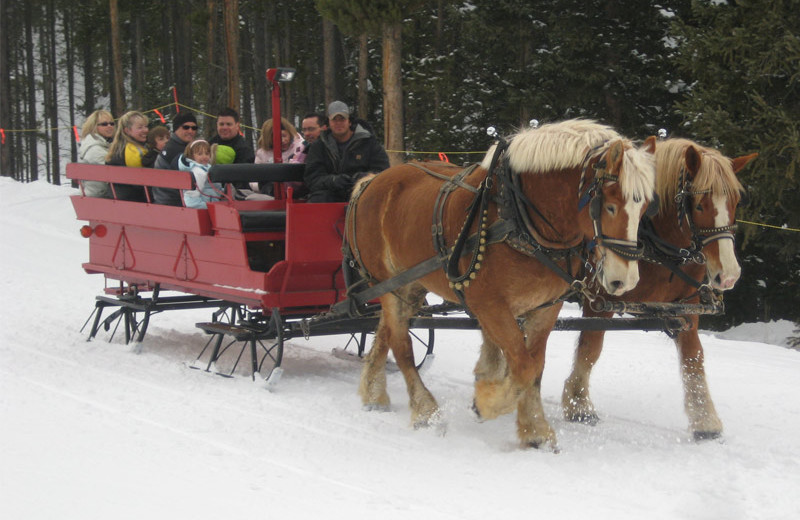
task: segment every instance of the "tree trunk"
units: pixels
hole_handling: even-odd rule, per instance
[[[266,53],[267,45],[266,32],[267,18],[264,10],[259,10],[256,14],[253,21],[253,61],[254,101],[256,121],[261,122],[265,121],[268,116],[268,104],[269,92],[267,87],[266,74]]]
[[[252,89],[253,81],[253,69],[244,65],[249,60],[245,59],[241,71],[240,86],[241,84],[242,110],[241,117],[243,121],[253,121],[253,106],[252,99],[253,93]],[[252,40],[249,27],[249,23],[246,20],[242,29],[240,29],[240,52],[245,56],[252,55]],[[254,125],[243,126],[242,130],[245,134],[245,137],[248,142],[252,142],[253,132],[250,126],[257,126],[257,123]]]
[[[175,85],[179,96],[179,103],[194,107],[194,101],[193,82],[192,78],[193,72],[193,52],[191,42],[193,41],[192,24],[190,19],[187,15],[191,8],[191,2],[180,1],[181,11],[175,20],[175,29],[179,36],[181,43],[175,48],[176,56]]]
[[[111,30],[111,44],[113,79],[112,97],[111,101],[112,113],[117,117],[121,116],[125,109],[124,80],[120,38],[119,15],[117,0],[109,0],[109,10]]]
[[[366,33],[362,33],[359,37],[358,79],[358,115],[363,118],[367,119],[369,111],[368,76],[368,37]]]
[[[207,29],[207,75],[206,80],[207,94],[206,103],[207,111],[210,112],[217,108],[217,94],[219,90],[217,67],[216,38],[216,28],[218,23],[217,8],[217,0],[208,0],[207,4],[209,15]],[[214,120],[210,117],[206,117],[205,134],[207,138],[212,136],[215,130]]]
[[[383,87],[384,141],[392,166],[403,162],[404,139],[403,130],[403,107],[401,66],[402,50],[402,22],[388,22],[383,24],[383,48],[382,52],[383,60]]]
[[[239,28],[238,30],[239,17],[238,0],[224,0],[224,24],[225,44],[227,63],[227,92],[228,90],[227,102],[228,106],[239,112],[240,106],[239,67]]]
[[[281,61],[277,63],[278,66],[287,67],[293,67],[294,65],[291,58],[292,54],[292,48],[291,41],[292,32],[289,25],[289,16],[284,12],[282,17],[283,31],[283,41],[281,47]],[[284,83],[281,92],[281,115],[291,122],[293,118],[293,113],[294,97],[292,83]]]
[[[49,82],[50,86],[48,99],[45,100],[50,122],[50,138],[51,162],[47,172],[48,180],[55,185],[61,185],[60,157],[58,107],[58,91],[56,45],[56,18],[54,6],[54,0],[48,0],[46,5],[48,22],[47,37],[48,49],[47,53],[49,74],[44,78],[45,82]]]
[[[11,106],[10,102],[11,90],[9,63],[8,57],[10,50],[8,13],[7,4],[3,1],[0,5],[0,121],[0,125],[4,125],[11,122]],[[7,134],[0,143],[0,176],[11,176],[10,143],[10,134]]]
[[[336,75],[335,62],[335,29],[333,23],[326,19],[323,22],[323,60],[324,95],[326,106],[336,99],[335,79]]]
[[[142,16],[139,12],[132,13],[133,23],[133,54],[131,57],[131,69],[133,81],[132,88],[132,98],[133,106],[137,110],[144,110],[144,101],[143,97],[145,85],[144,72],[144,54],[142,42],[143,41]]]
[[[50,51],[48,34],[49,24],[43,23],[39,25],[38,39],[39,62],[41,65],[41,75],[39,79],[41,83],[42,124],[41,137],[43,141],[45,151],[43,160],[46,180],[50,183],[51,145],[48,134],[48,128],[53,126],[51,119],[51,101],[50,64],[48,53]],[[39,143],[37,141],[37,152]]]
[[[75,66],[75,61],[73,53],[73,29],[72,14],[71,10],[67,9],[63,13],[64,18],[62,19],[66,56],[67,88],[69,111],[69,125],[73,128],[76,126],[75,113],[74,70]],[[70,162],[77,162],[78,158],[77,154],[78,148],[78,144],[73,133],[70,137]],[[73,181],[73,185],[77,185],[77,181]]]
[[[31,2],[25,2],[25,42],[27,93],[28,113],[27,128],[34,129],[38,127],[36,112],[36,80],[34,66],[34,54],[32,27],[33,7]],[[28,169],[28,175],[23,174],[20,180],[25,181],[33,181],[38,180],[38,171],[37,132],[27,132],[28,138],[27,143],[29,160]]]
[[[84,100],[83,109],[86,116],[95,110],[95,99],[94,82],[95,78],[94,69],[94,54],[92,45],[84,44],[82,52],[84,95]]]

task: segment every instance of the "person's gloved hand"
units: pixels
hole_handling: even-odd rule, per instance
[[[354,183],[354,178],[350,175],[344,174],[336,175],[333,181],[333,185],[336,190],[346,194],[352,187]]]

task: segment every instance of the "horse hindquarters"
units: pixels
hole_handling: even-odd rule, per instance
[[[697,330],[698,316],[691,316],[692,326],[690,330],[680,332],[675,340],[678,350],[684,394],[684,407],[689,420],[689,427],[695,440],[713,439],[721,436],[723,427],[714,406],[707,383],[704,367],[704,354]]]

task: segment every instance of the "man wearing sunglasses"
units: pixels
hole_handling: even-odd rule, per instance
[[[172,123],[173,134],[156,160],[154,167],[158,169],[178,170],[178,159],[189,143],[195,140],[198,134],[198,124],[194,114],[181,112],[174,117]],[[152,191],[154,201],[159,204],[178,206],[182,206],[180,191],[175,189],[153,187]]]

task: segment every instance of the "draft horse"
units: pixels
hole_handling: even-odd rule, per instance
[[[636,259],[642,254],[637,242],[638,223],[654,193],[654,138],[638,148],[608,127],[589,120],[571,120],[522,131],[492,147],[481,164],[462,170],[440,163],[410,163],[389,168],[355,189],[346,220],[345,255],[351,257],[365,280],[372,285],[400,275],[419,263],[438,256],[445,269],[433,271],[379,297],[382,311],[372,348],[366,357],[358,390],[365,409],[389,409],[385,367],[390,348],[407,384],[413,426],[425,426],[440,420],[438,405],[416,370],[409,332],[409,320],[419,309],[430,291],[449,301],[460,302],[479,320],[484,342],[495,345],[507,361],[508,373],[482,375],[475,383],[474,408],[480,417],[489,419],[517,410],[517,434],[523,447],[548,446],[557,450],[556,435],[545,418],[540,393],[546,340],[556,321],[558,302],[585,264],[589,253],[596,268],[595,277],[610,294],[621,294],[633,288],[639,279]],[[595,244],[590,253],[586,246],[590,240]],[[592,200],[580,208],[579,199]]]
[[[740,267],[734,253],[735,210],[744,191],[735,174],[758,154],[748,155],[731,160],[716,150],[704,147],[685,139],[671,139],[658,143],[656,153],[656,191],[660,199],[658,214],[642,223],[640,235],[645,245],[644,261],[640,262],[641,279],[638,285],[622,297],[612,296],[608,298],[629,301],[678,302],[697,303],[702,293],[709,288],[719,291],[731,289],[740,276]],[[681,332],[674,338],[679,355],[684,394],[684,405],[693,437],[698,440],[720,437],[723,428],[714,406],[707,383],[704,368],[704,352],[697,332],[698,316],[689,316],[692,328]],[[582,331],[578,341],[572,371],[565,383],[562,397],[563,415],[570,421],[597,424],[598,418],[589,393],[591,371],[603,349],[604,331]],[[597,313],[585,304],[583,316],[610,316],[610,313]]]

